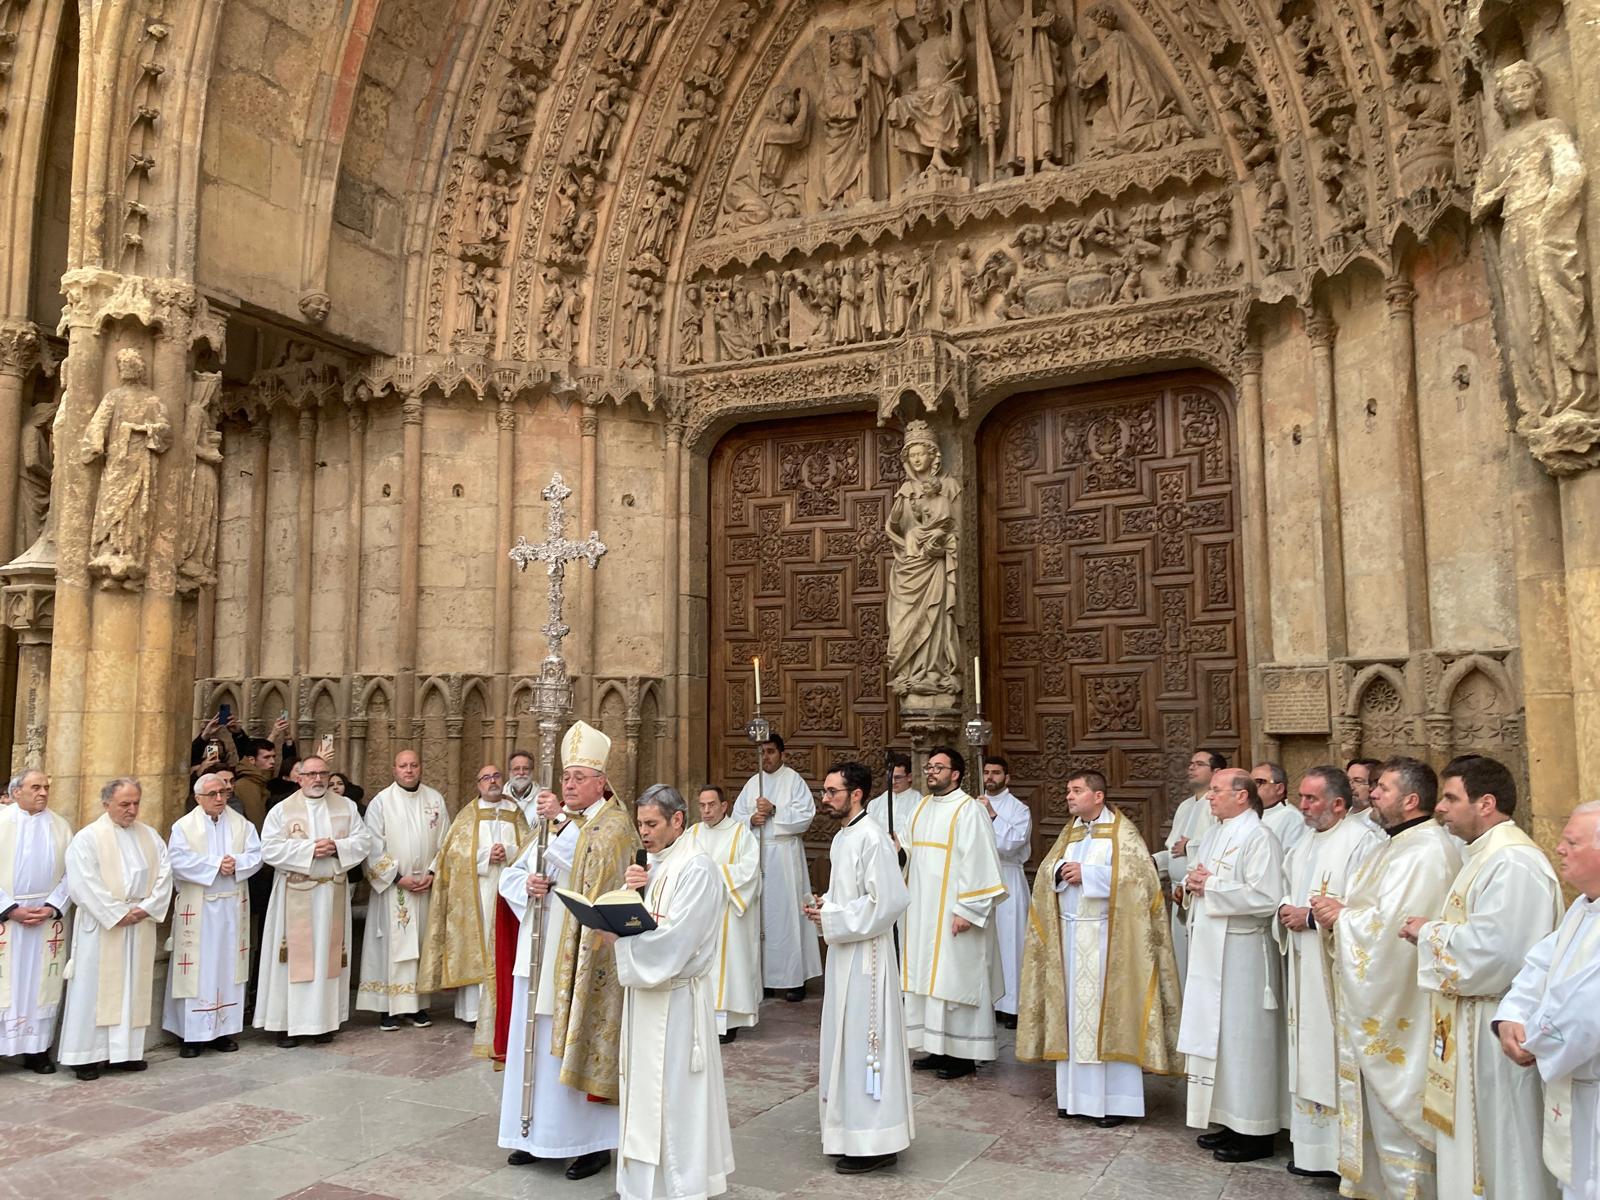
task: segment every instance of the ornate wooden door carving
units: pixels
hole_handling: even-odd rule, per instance
[[[995,743],[1012,765],[1012,786],[1035,811],[1034,862],[1067,820],[1064,790],[1069,771],[1093,767],[1108,776],[1111,799],[1137,820],[1148,842],[1163,832],[1184,789],[1184,767],[1195,745],[1212,746],[1235,758],[1244,730],[1243,655],[1234,442],[1227,394],[1204,379],[1171,376],[1021,399],[988,421],[982,434],[985,692],[994,696]]]
[[[876,428],[870,413],[740,428],[721,442],[712,455],[709,682],[709,755],[712,779],[735,795],[756,768],[756,754],[743,733],[754,706],[752,659],[759,655],[762,665],[763,713],[786,740],[786,762],[818,790],[830,763],[852,755],[862,757],[881,777],[883,752],[896,736],[893,696],[887,687],[885,605],[892,550],[883,529],[889,501],[902,478],[899,432]],[[825,885],[827,847],[835,825],[820,815],[807,839],[815,886]]]

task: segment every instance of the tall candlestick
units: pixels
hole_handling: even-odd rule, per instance
[[[975,708],[981,711],[982,707],[981,700],[981,678],[979,664],[979,657],[975,656],[973,662],[974,698]]]
[[[754,672],[755,705],[758,710],[761,705],[761,687],[760,660],[758,656],[753,658]]]

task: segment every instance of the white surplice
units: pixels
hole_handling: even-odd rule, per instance
[[[13,803],[0,807],[0,914],[16,905],[31,907],[50,905],[62,914],[30,927],[11,919],[0,926],[0,990],[0,1055],[45,1053],[53,1040],[65,982],[64,973],[68,958],[68,916],[71,906],[66,871],[66,851],[73,833],[65,819],[46,808],[32,815]]]
[[[356,1008],[388,1014],[411,1014],[426,1008],[429,997],[417,994],[417,976],[422,938],[426,930],[432,891],[411,892],[397,885],[399,877],[429,872],[448,834],[450,819],[442,794],[423,783],[408,791],[396,781],[369,800],[364,816],[371,840],[364,874],[372,891],[365,920]]]
[[[762,970],[764,988],[796,989],[822,972],[817,931],[802,911],[812,892],[803,839],[815,816],[815,800],[802,776],[786,765],[773,772],[759,773],[748,780],[735,802],[732,817],[748,825],[762,847],[760,914],[764,938]],[[775,812],[762,827],[749,826],[757,798],[763,795],[775,805]]]
[[[1503,1053],[1491,1024],[1498,1006],[1533,946],[1549,935],[1561,917],[1560,885],[1542,850],[1508,820],[1493,827],[1466,846],[1464,862],[1447,898],[1443,918],[1423,925],[1417,935],[1418,987],[1435,994],[1432,1068],[1448,1079],[1454,1102],[1442,1116],[1425,1107],[1425,1118],[1435,1128],[1438,1190],[1441,1196],[1515,1196],[1519,1200],[1540,1200],[1556,1196],[1556,1182],[1544,1171],[1540,1150],[1543,1103],[1537,1074],[1512,1063]]]
[[[1184,798],[1175,811],[1164,849],[1154,855],[1158,870],[1167,876],[1169,898],[1173,889],[1181,883],[1188,873],[1190,861],[1197,852],[1200,840],[1217,822],[1211,813],[1207,793]],[[1183,905],[1171,903],[1170,924],[1177,971],[1180,979],[1186,979],[1188,957],[1188,909]],[[1174,853],[1174,847],[1183,839],[1187,839],[1182,853]]]
[[[1109,908],[1114,890],[1113,863],[1115,846],[1110,836],[1096,836],[1091,831],[1067,847],[1063,856],[1043,862],[1038,870],[1054,880],[1061,930],[1069,1054],[1055,1065],[1057,1107],[1075,1115],[1144,1117],[1145,1111],[1142,1070],[1137,1063],[1101,1061],[1091,1047],[1097,1046],[1105,983]],[[1082,865],[1082,885],[1070,885],[1056,878],[1062,863],[1075,862]],[[1089,826],[1109,831],[1116,821],[1116,812],[1108,805]],[[1095,1037],[1080,1036],[1093,1029]]]
[[[709,973],[715,961],[726,892],[715,864],[682,836],[652,861],[644,901],[658,922],[657,929],[616,941],[616,973],[625,990],[620,1071],[622,1135],[616,1175],[619,1200],[700,1200],[725,1193],[734,1162],[720,1050],[716,1034]]]
[[[173,876],[180,890],[180,905],[173,911],[174,944],[179,926],[198,922],[198,955],[187,955],[177,946],[169,957],[162,1027],[187,1042],[207,1042],[243,1031],[250,930],[247,880],[259,870],[262,862],[261,840],[253,825],[242,815],[226,807],[218,819],[209,819],[198,808],[172,827],[167,844]],[[206,840],[204,853],[197,853],[187,836],[185,821],[202,825]],[[196,983],[190,996],[178,997],[174,989],[180,977],[192,971]],[[200,886],[200,909],[184,903],[182,888],[186,883]],[[236,859],[233,876],[219,874],[220,861],[231,854]]]
[[[1245,1136],[1274,1135],[1280,1127],[1280,1069],[1284,1026],[1278,1017],[1281,961],[1270,931],[1284,890],[1281,847],[1251,808],[1213,826],[1200,840],[1191,863],[1211,870],[1202,894],[1190,899],[1190,961],[1184,989],[1178,1048],[1187,1057],[1188,1089],[1187,1124],[1198,1129],[1216,1123]]]
[[[729,816],[714,826],[701,822],[690,827],[685,836],[717,865],[729,899],[720,928],[717,960],[711,976],[716,985],[713,999],[719,1035],[731,1028],[748,1028],[757,1025],[762,994],[759,957],[758,899],[761,887],[758,844],[749,827]]]
[[[137,821],[124,829],[103,816],[74,835],[66,854],[68,886],[76,911],[58,1058],[62,1066],[141,1060],[149,1022],[157,925],[165,918],[172,896],[172,876],[164,845],[155,830]],[[124,885],[118,890],[108,886],[106,864],[101,861],[99,834],[102,821],[110,824],[119,863],[110,869],[119,871]],[[103,975],[121,974],[120,1005],[115,997],[102,997]],[[149,915],[149,920],[118,929],[118,922],[137,906]],[[120,944],[121,966],[103,958],[107,948]],[[101,1025],[108,1003],[116,1019]]]
[[[331,792],[317,799],[298,792],[269,810],[261,832],[262,862],[275,870],[264,926],[253,1026],[294,1036],[315,1036],[335,1031],[348,1018],[350,989],[351,907],[348,873],[363,862],[370,848],[370,838],[355,803]],[[308,902],[311,977],[292,981],[290,957],[306,948],[290,946],[290,889],[297,893],[295,903]],[[337,852],[330,857],[315,858],[315,842],[332,838]],[[303,804],[306,824],[302,827],[297,807]]]
[[[1309,834],[1310,830],[1298,808],[1286,801],[1263,810],[1262,823],[1277,838],[1285,856]]]
[[[922,799],[922,794],[912,787],[894,794],[892,812],[894,828],[892,832],[895,837],[901,837]],[[866,809],[868,816],[888,833],[890,822],[889,791],[885,790],[870,801]]]
[[[486,940],[493,941],[495,926],[495,906],[498,895],[498,884],[505,865],[491,862],[489,858],[496,843],[506,848],[509,862],[514,860],[519,851],[518,832],[511,813],[519,808],[515,801],[507,799],[491,803],[479,797],[475,802],[479,810],[478,849],[476,866],[478,885],[477,892],[482,924]],[[478,1019],[482,984],[467,984],[456,989],[453,1014],[457,1019],[474,1024]],[[491,970],[488,986],[493,986],[493,974]],[[437,859],[433,869],[437,873]]]
[[[972,1061],[992,1061],[996,1056],[994,1001],[1003,988],[993,908],[1006,893],[990,818],[976,800],[957,789],[945,795],[925,797],[901,841],[908,853],[906,873],[910,902],[905,914],[901,975],[909,1047]],[[952,932],[953,918],[959,916],[972,925],[958,936]]]
[[[1025,943],[1031,898],[1024,867],[1031,851],[1032,814],[1028,807],[1007,789],[989,799],[996,813],[992,825],[1006,894],[996,905],[994,918],[1002,969],[1003,993],[995,1003],[996,1011],[1014,1016],[1017,1012],[1019,975]]]
[[[1600,900],[1579,896],[1569,907],[1556,930],[1533,946],[1492,1019],[1523,1024],[1527,1036],[1523,1047],[1533,1056],[1544,1087],[1542,1154],[1545,1165],[1561,1184],[1563,1200],[1600,1200]]]
[[[534,905],[526,890],[529,875],[535,873],[537,846],[536,830],[521,854],[499,874],[499,893],[519,918],[519,927],[497,1143],[503,1148],[524,1151],[539,1158],[566,1158],[618,1147],[618,1106],[589,1101],[585,1094],[561,1082],[561,1058],[551,1053],[556,981],[560,949],[571,914],[553,892]],[[535,1041],[531,1123],[527,1137],[520,1132],[528,1007],[528,984],[534,923],[529,914],[537,914],[541,922],[540,973],[534,1008]],[[581,827],[577,821],[569,821],[548,840],[544,858],[544,874],[555,887],[567,887]]]
[[[1305,1170],[1336,1172],[1339,1155],[1338,1064],[1336,1046],[1337,1018],[1322,930],[1315,927],[1292,932],[1276,921],[1272,931],[1285,955],[1286,1084],[1289,1106],[1289,1125],[1294,1163]],[[1308,909],[1312,896],[1344,897],[1355,873],[1368,854],[1385,840],[1384,836],[1355,822],[1340,819],[1328,831],[1313,831],[1285,856],[1286,889],[1282,904]]]
[[[828,948],[819,1053],[819,1112],[824,1153],[832,1155],[869,1156],[896,1153],[908,1146],[914,1133],[909,1060],[892,930],[910,901],[893,846],[885,832],[863,812],[836,834],[830,846],[831,882],[821,907],[821,929]]]

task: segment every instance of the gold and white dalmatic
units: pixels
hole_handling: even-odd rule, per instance
[[[299,1036],[333,1032],[349,1017],[351,904],[348,874],[366,858],[371,841],[354,802],[331,793],[315,799],[297,791],[268,812],[261,834],[262,861],[275,870],[264,926],[254,1023],[257,1028]],[[332,838],[336,849],[334,856],[318,858],[314,855],[316,841]]]
[[[1293,1162],[1304,1170],[1336,1172],[1339,1159],[1338,1060],[1335,1041],[1338,1018],[1328,960],[1322,941],[1328,934],[1315,927],[1292,932],[1275,920],[1272,931],[1285,955],[1286,1076]],[[1306,909],[1314,896],[1346,897],[1351,879],[1367,856],[1385,841],[1384,835],[1360,824],[1341,819],[1326,831],[1312,831],[1286,855],[1287,889],[1281,903]]]
[[[1539,1152],[1542,1100],[1537,1074],[1508,1060],[1491,1025],[1495,1011],[1533,946],[1547,936],[1561,918],[1560,886],[1546,857],[1529,836],[1509,820],[1491,827],[1466,847],[1462,868],[1451,886],[1440,918],[1423,925],[1417,937],[1418,986],[1432,995],[1427,1086],[1423,1099],[1423,1119],[1436,1130],[1437,1181],[1440,1196],[1515,1197],[1520,1200],[1555,1197],[1555,1182],[1544,1172]]]
[[[1523,1024],[1526,1034],[1525,1049],[1536,1057],[1536,1069],[1544,1084],[1542,1153],[1545,1165],[1560,1183],[1563,1200],[1600,1200],[1600,901],[1578,896],[1554,932],[1533,946],[1492,1019]]]
[[[198,806],[174,824],[168,838],[168,853],[177,887],[177,900],[172,916],[163,1028],[187,1042],[208,1042],[243,1030],[245,994],[249,974],[251,925],[248,880],[262,864],[261,840],[251,822],[229,806],[214,821]],[[218,873],[222,858],[230,856],[236,861],[233,876]]]
[[[1167,876],[1169,893],[1183,881],[1204,834],[1216,825],[1216,818],[1211,814],[1207,793],[1184,798],[1175,811],[1164,849],[1154,855],[1158,870]],[[1171,934],[1177,969],[1180,979],[1186,978],[1188,957],[1188,909],[1183,905],[1173,903],[1170,913]],[[1185,837],[1187,842],[1182,853],[1174,853],[1174,847]]]
[[[1199,842],[1190,870],[1202,865],[1211,871],[1203,893],[1190,899],[1190,953],[1177,1048],[1186,1055],[1188,1079],[1187,1125],[1201,1129],[1214,1122],[1244,1136],[1274,1135],[1280,1127],[1280,1069],[1283,1031],[1278,1017],[1281,964],[1271,930],[1284,889],[1281,846],[1252,809],[1213,825]]]
[[[908,853],[906,872],[910,900],[903,923],[904,937],[901,974],[909,1048],[974,1061],[992,1061],[996,1056],[994,1003],[1004,987],[993,918],[995,906],[1006,893],[990,818],[976,800],[958,790],[944,796],[925,796],[901,841]],[[973,925],[959,936],[951,932],[956,915]]]
[[[817,930],[802,911],[812,892],[802,838],[815,818],[815,800],[803,777],[787,766],[750,777],[735,802],[731,816],[747,825],[762,847],[760,914],[765,939],[762,968],[764,988],[796,989],[822,972]],[[763,827],[750,826],[756,799],[764,794],[776,808]]]
[[[823,1152],[831,1155],[876,1156],[905,1150],[914,1135],[909,1060],[892,930],[910,901],[893,846],[885,832],[863,812],[836,833],[830,846],[831,881],[821,906],[821,930],[828,947],[819,1053],[819,1107]]]
[[[1428,1200],[1435,1195],[1434,1130],[1421,1119],[1430,1033],[1430,998],[1417,987],[1417,950],[1397,935],[1407,916],[1439,913],[1461,862],[1454,840],[1431,815],[1400,826],[1370,854],[1351,882],[1346,905],[1324,947],[1332,955],[1338,1028],[1341,1193],[1353,1197],[1411,1197]]]
[[[427,1007],[428,997],[417,993],[417,975],[432,891],[412,892],[398,886],[397,879],[407,875],[422,875],[430,870],[443,846],[450,822],[442,794],[424,784],[410,791],[395,782],[370,799],[363,818],[371,840],[364,874],[372,890],[364,930],[356,1008],[393,1015],[417,1012]]]
[[[658,922],[657,929],[616,941],[616,974],[624,988],[621,1061],[621,1140],[616,1176],[619,1200],[699,1200],[724,1193],[734,1164],[720,1049],[717,1039],[709,974],[715,961],[726,892],[715,864],[682,836],[652,861],[644,901]]]
[[[1018,1008],[1018,982],[1026,938],[1031,899],[1025,871],[1026,861],[1031,851],[1032,814],[1028,807],[1007,789],[989,799],[996,813],[992,825],[1006,895],[996,904],[994,919],[1002,969],[1003,993],[995,1002],[996,1011],[1015,1016]]]
[[[750,828],[729,816],[714,826],[701,822],[691,827],[684,836],[716,864],[729,899],[720,928],[717,960],[712,973],[715,989],[713,1000],[719,1035],[731,1028],[747,1028],[757,1025],[762,994],[758,902],[761,888],[759,846]]]
[[[141,1060],[147,1028],[152,1021],[153,971],[158,926],[165,917],[172,897],[172,877],[165,847],[155,829],[137,821],[123,829],[105,814],[72,837],[65,856],[69,893],[77,907],[58,1059],[64,1066]],[[117,924],[136,906],[151,918],[128,927]]]
[[[71,909],[66,868],[66,853],[73,834],[67,821],[47,808],[33,815],[14,804],[0,806],[0,913],[16,905],[31,907],[51,905],[62,915],[27,928],[15,920],[0,923],[0,1056],[45,1053],[53,1040],[64,987],[68,950],[67,915]]]

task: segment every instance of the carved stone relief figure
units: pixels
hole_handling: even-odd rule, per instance
[[[799,217],[804,186],[804,152],[810,141],[810,98],[801,86],[775,89],[768,98],[767,110],[754,135],[749,152],[750,166],[729,184],[722,226],[731,231],[771,221]]]
[[[163,400],[149,387],[145,361],[138,349],[124,349],[117,354],[117,367],[121,383],[102,397],[87,427],[79,454],[85,466],[103,460],[91,537],[90,573],[100,578],[103,587],[123,586],[135,590],[145,575],[149,528],[158,457],[171,447],[172,431]]]
[[[544,289],[540,312],[541,318],[540,330],[546,352],[551,356],[571,361],[575,348],[576,331],[583,300],[582,292],[574,285],[568,282],[560,270],[554,267],[546,267],[542,273]]]
[[[701,304],[701,292],[696,285],[691,284],[685,287],[679,320],[679,335],[678,358],[683,366],[697,366],[704,360],[704,314]]]
[[[1293,228],[1288,211],[1288,191],[1273,161],[1269,160],[1256,167],[1253,179],[1261,209],[1258,222],[1251,233],[1257,255],[1266,271],[1274,272],[1291,268],[1294,264]]]
[[[1092,134],[1092,153],[1101,156],[1161,149],[1195,136],[1197,131],[1180,107],[1169,84],[1136,41],[1122,27],[1115,8],[1102,2],[1089,10],[1088,17],[1092,27],[1075,74],[1075,83],[1090,101],[1099,103],[1088,118]]]
[[[638,4],[618,26],[607,43],[607,53],[620,66],[630,71],[635,69],[647,60],[662,29],[672,16],[675,0],[641,0]]]
[[[1071,40],[1072,28],[1069,19],[1055,9],[1051,0],[1024,0],[1022,9],[1004,39],[1004,54],[1012,69],[1006,123],[1005,164],[1015,173],[1032,174],[1036,168],[1063,165],[1069,160],[1073,133],[1060,104],[1064,81],[1058,68],[1060,49]]]
[[[22,535],[21,543],[24,547],[32,545],[43,529],[49,510],[54,460],[53,425],[60,408],[59,397],[32,407],[25,421],[21,439]]]
[[[216,581],[215,571],[218,519],[218,489],[220,468],[223,460],[221,432],[216,428],[215,402],[221,391],[221,373],[196,375],[188,417],[188,427],[194,439],[187,515],[179,550],[180,587],[186,591],[210,585]]]
[[[1563,122],[1543,115],[1543,80],[1534,66],[1519,60],[1496,75],[1496,102],[1505,122],[1505,134],[1484,160],[1473,199],[1473,217],[1482,222],[1499,215],[1498,251],[1511,363],[1521,417],[1518,428],[1537,458],[1555,473],[1569,472],[1600,462],[1600,414],[1581,228],[1587,172],[1571,129]]]
[[[824,134],[823,174],[820,198],[825,209],[847,205],[862,199],[883,199],[887,192],[887,174],[880,135],[885,109],[889,70],[867,36],[856,31],[840,31],[829,36],[828,66],[824,76],[821,108]]]
[[[473,335],[493,336],[496,328],[497,307],[498,303],[496,274],[491,268],[480,268],[475,262],[466,262],[463,266],[461,293],[468,307],[468,329]]]
[[[580,155],[590,163],[599,164],[609,156],[626,113],[627,103],[626,95],[621,85],[614,80],[604,79],[597,86],[591,98]]]
[[[1216,68],[1214,75],[1225,127],[1238,145],[1246,166],[1252,169],[1275,154],[1270,110],[1263,92],[1253,76],[1232,66],[1224,64]]]
[[[976,102],[965,91],[966,42],[960,5],[946,17],[942,0],[916,0],[917,35],[913,36],[909,59],[900,46],[900,20],[891,7],[884,18],[890,77],[900,84],[900,94],[891,100],[886,111],[887,124],[895,131],[894,144],[930,177],[957,175],[957,160],[964,149],[966,134],[976,116]],[[910,87],[899,81],[908,74],[913,81]]]
[[[1367,224],[1365,179],[1367,163],[1364,141],[1349,112],[1336,112],[1328,120],[1329,133],[1320,142],[1321,160],[1316,171],[1328,204],[1335,214],[1334,232],[1346,235],[1359,235]]]
[[[708,91],[690,87],[684,89],[675,119],[674,128],[663,155],[663,162],[677,169],[686,181],[696,167],[701,142],[716,114],[716,99]]]
[[[630,272],[627,278],[628,293],[624,301],[628,316],[624,366],[633,367],[651,366],[654,362],[654,343],[656,324],[660,311],[660,282],[648,275]]]
[[[956,607],[960,483],[943,472],[942,457],[936,436],[925,421],[909,422],[900,454],[907,478],[896,491],[884,528],[895,552],[887,605],[888,633],[888,664],[892,688],[906,707],[935,708],[954,707],[960,691],[957,671],[959,636]]]
[[[496,169],[492,175],[488,174],[480,181],[476,205],[477,237],[480,242],[490,244],[503,241],[509,228],[508,213],[511,201],[511,190],[508,173],[503,169]]]
[[[1170,0],[1173,13],[1180,27],[1210,55],[1215,56],[1223,52],[1235,36],[1218,0]]]

